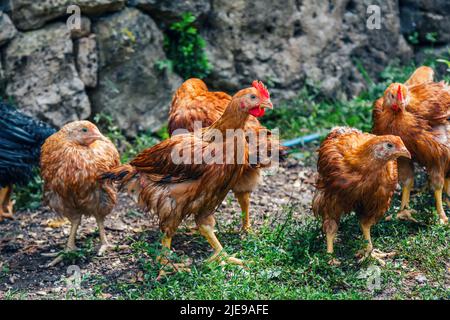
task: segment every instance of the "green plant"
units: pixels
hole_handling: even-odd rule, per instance
[[[181,20],[172,24],[167,32],[164,42],[164,47],[169,60],[164,60],[157,62],[156,67],[160,69],[171,68],[185,79],[193,77],[204,78],[209,74],[211,67],[209,63],[204,50],[205,46],[205,40],[199,35],[198,30],[195,26],[194,23],[196,19],[191,13],[184,13],[181,18]]]
[[[94,120],[104,134],[114,143],[121,154],[121,161],[125,163],[128,162],[138,154],[142,150],[152,146],[158,142],[158,139],[148,132],[141,132],[133,139],[129,139],[123,134],[121,130],[114,122],[114,121],[110,115],[103,113],[99,113],[95,115]],[[163,128],[158,131],[157,136],[162,137],[168,129]]]
[[[410,43],[414,45],[418,45],[419,43],[419,33],[416,31],[411,34],[409,35],[408,36],[407,38]]]
[[[34,175],[27,185],[23,186],[19,186],[15,188],[13,196],[16,202],[15,207],[22,210],[27,209],[34,210],[40,207],[43,194],[43,181],[39,173],[39,169],[34,171]]]

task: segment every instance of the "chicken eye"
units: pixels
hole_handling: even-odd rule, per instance
[[[253,94],[249,97],[253,100],[257,99],[256,98],[256,95]]]
[[[89,131],[88,130],[87,128],[83,128],[82,131],[83,132],[85,133]]]
[[[394,147],[392,143],[387,143],[387,145],[386,145],[388,149],[392,149]]]

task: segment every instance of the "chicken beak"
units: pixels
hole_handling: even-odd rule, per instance
[[[273,109],[273,105],[270,99],[269,99],[267,100],[266,100],[260,104],[260,108]]]
[[[99,140],[103,141],[105,140],[104,136],[99,133],[93,133],[85,138],[86,141],[88,145],[89,145]]]
[[[398,157],[404,157],[410,159],[411,159],[411,155],[409,151],[404,147],[405,148],[400,149],[398,153],[397,154]]]

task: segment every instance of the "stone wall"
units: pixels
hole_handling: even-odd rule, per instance
[[[132,135],[141,130],[156,130],[165,122],[172,94],[182,80],[178,75],[155,69],[155,62],[166,59],[163,47],[164,30],[185,12],[192,12],[197,18],[197,26],[207,43],[206,51],[213,70],[206,80],[210,87],[231,92],[248,85],[256,78],[269,83],[275,101],[294,97],[307,81],[320,87],[324,95],[335,97],[353,96],[364,89],[365,83],[356,65],[361,64],[374,78],[393,58],[409,64],[415,50],[405,41],[405,35],[418,31],[419,39],[425,39],[428,32],[438,32],[436,46],[444,47],[449,43],[450,5],[448,1],[403,0],[397,1],[365,0],[337,0],[333,1],[293,0],[268,1],[229,0],[45,0],[0,0],[0,95],[11,97],[22,110],[59,126],[70,120],[90,118],[97,112],[109,113],[123,130]],[[70,32],[65,24],[69,15],[65,12],[70,4],[80,6],[83,17],[81,30]],[[367,6],[374,4],[381,6],[382,20],[380,31],[366,29]]]

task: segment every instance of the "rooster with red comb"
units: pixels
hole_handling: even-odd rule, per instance
[[[446,224],[448,220],[443,207],[443,191],[450,197],[450,124],[448,120],[450,116],[450,88],[443,82],[438,83],[432,82],[433,72],[431,68],[421,66],[405,84],[394,83],[389,86],[382,97],[375,102],[373,112],[373,133],[380,135],[390,134],[400,136],[413,157],[411,161],[406,160],[399,161],[399,179],[403,185],[401,210],[397,217],[402,219],[416,221],[411,215],[409,207],[410,192],[413,186],[414,180],[413,161],[425,167],[429,175],[430,185],[434,191],[436,206],[440,222]]]
[[[234,264],[242,264],[241,260],[226,255],[221,244],[214,233],[215,222],[214,213],[231,189],[235,188],[244,171],[249,167],[249,149],[243,130],[250,117],[264,115],[264,110],[273,108],[267,89],[260,83],[256,82],[254,86],[240,90],[229,100],[223,113],[215,122],[201,130],[200,134],[188,133],[174,135],[170,138],[148,149],[144,150],[133,160],[128,164],[120,166],[103,175],[102,179],[120,182],[121,187],[136,199],[142,207],[156,214],[159,219],[160,228],[164,235],[162,241],[162,247],[168,252],[171,248],[171,243],[180,223],[188,217],[193,216],[199,231],[214,249],[214,253],[209,261],[220,260]],[[205,161],[211,154],[212,149],[216,154],[233,155],[225,161],[214,162]],[[184,156],[190,155],[186,159],[202,159],[201,163],[193,161],[179,162],[173,155],[179,155],[181,150]],[[158,260],[164,265],[170,262],[163,254]],[[228,134],[231,129],[241,133],[230,138]],[[241,145],[243,150],[237,149]],[[230,150],[237,151],[229,153]]]
[[[201,127],[208,127],[218,120],[223,114],[232,98],[226,92],[210,91],[207,86],[202,80],[196,78],[192,78],[187,80],[178,88],[173,97],[169,115],[169,132],[171,136],[176,134],[179,129],[186,130],[190,132],[194,131],[196,123],[201,125]],[[242,211],[242,231],[247,232],[251,230],[250,207],[251,195],[255,190],[259,184],[261,179],[261,170],[272,165],[272,163],[264,161],[267,155],[273,155],[283,152],[284,148],[280,146],[277,137],[261,124],[258,119],[265,115],[265,109],[262,106],[249,110],[250,117],[246,120],[244,131],[247,133],[253,133],[257,134],[259,138],[254,149],[249,151],[251,156],[256,156],[257,160],[256,163],[246,166],[241,176],[233,187],[232,191],[237,199]],[[270,100],[270,93],[261,81],[256,80],[252,82],[252,89],[257,93],[249,98],[256,99],[258,94],[261,99]],[[264,134],[268,137],[264,140]]]

